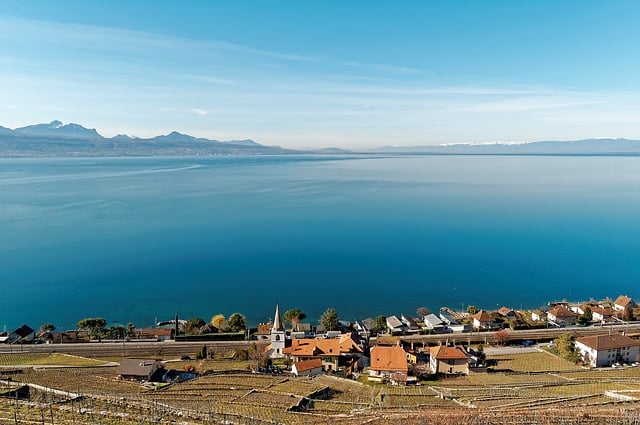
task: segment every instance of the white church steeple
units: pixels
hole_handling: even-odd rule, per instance
[[[283,350],[285,347],[285,332],[281,317],[280,316],[279,305],[276,305],[274,319],[272,328],[270,332],[271,347],[271,351],[270,358],[280,358],[284,357]]]

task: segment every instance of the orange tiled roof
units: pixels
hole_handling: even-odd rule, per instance
[[[487,311],[481,310],[474,315],[472,317],[480,322],[490,322],[493,320],[492,319],[490,315]]]
[[[461,347],[457,346],[453,347],[443,346],[438,346],[431,349],[431,356],[438,360],[447,360],[464,359],[468,359],[469,357],[464,351]]]
[[[284,353],[296,356],[312,356],[332,354],[339,355],[342,353],[347,353],[362,352],[362,350],[351,337],[351,334],[344,334],[337,338],[332,338],[326,339],[322,338],[308,339],[310,338],[293,339],[291,347],[286,348]]]
[[[406,353],[402,347],[397,345],[395,346],[376,346],[371,349],[371,369],[375,370],[392,371],[407,371],[408,369]]]
[[[617,305],[624,307],[625,307],[628,305],[633,303],[632,297],[631,299],[630,297],[623,295],[621,295],[615,300],[614,304]]]
[[[318,358],[317,359],[313,359],[297,362],[296,361],[293,365],[295,366],[296,370],[298,373],[309,370],[322,367],[322,360]]]

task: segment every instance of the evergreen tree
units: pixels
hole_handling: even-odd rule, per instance
[[[100,339],[101,337],[107,322],[104,318],[84,318],[77,323],[78,329],[88,330],[91,338],[96,338]]]
[[[324,312],[320,318],[319,323],[324,327],[325,331],[333,331],[338,330],[339,326],[339,319],[337,313],[335,309],[330,307]]]
[[[374,327],[375,332],[379,333],[384,332],[387,328],[386,317],[381,315],[375,318],[375,329]]]
[[[307,317],[305,312],[299,309],[295,308],[286,311],[283,317],[285,321],[291,323],[293,331],[297,331],[299,322]]]
[[[198,318],[194,318],[187,320],[187,321],[184,325],[183,329],[185,334],[194,334],[200,328],[206,324],[206,323],[202,318],[196,317]]]

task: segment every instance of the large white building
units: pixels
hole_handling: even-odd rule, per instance
[[[633,362],[640,361],[640,341],[636,340],[624,335],[616,334],[612,335],[607,335],[589,336],[578,338],[575,342],[575,348],[579,353],[584,363],[594,367],[609,366],[616,362]]]

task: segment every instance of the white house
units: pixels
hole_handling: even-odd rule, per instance
[[[564,326],[571,325],[575,324],[578,314],[572,311],[568,308],[563,305],[557,305],[548,311],[547,315],[548,321],[556,324],[560,326]]]
[[[594,367],[608,366],[616,362],[631,362],[640,361],[640,341],[636,340],[624,335],[616,334],[612,335],[607,335],[589,336],[578,338],[575,342],[575,348],[579,353],[584,363]]]
[[[539,310],[534,310],[533,312],[532,310],[531,317],[532,321],[543,321],[544,317],[545,317],[545,313]]]
[[[473,320],[473,327],[476,329],[490,329],[493,325],[493,319],[487,311],[481,310],[472,316]]]
[[[471,330],[471,325],[459,323],[450,313],[446,312],[448,311],[441,310],[439,316],[439,317],[444,323],[450,329],[454,332],[467,332]]]
[[[614,309],[618,311],[625,311],[628,305],[632,308],[636,308],[636,304],[633,299],[625,295],[621,295],[615,300],[614,305]]]
[[[408,369],[407,354],[399,344],[395,346],[375,346],[371,348],[371,364],[368,379],[375,382],[381,382],[388,380],[399,382],[406,382]]]
[[[407,330],[410,332],[418,332],[421,330],[419,325],[418,324],[413,318],[402,315],[401,316],[401,321],[407,326]]]
[[[430,369],[432,374],[469,374],[469,362],[470,358],[463,348],[459,346],[450,347],[442,345],[430,349]]]
[[[397,316],[393,315],[386,318],[386,320],[387,326],[391,333],[400,333],[406,330],[408,328],[407,327]]]
[[[424,316],[424,322],[426,326],[427,329],[432,330],[436,332],[440,332],[444,331],[445,327],[444,323],[439,317],[432,313],[428,314],[428,315]]]
[[[612,322],[617,321],[613,318],[616,316],[617,311],[610,307],[593,306],[592,308],[591,306],[592,318],[595,321],[604,323],[607,322]]]

